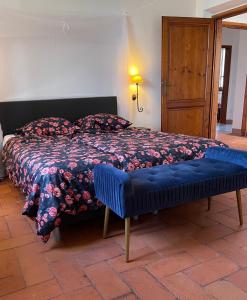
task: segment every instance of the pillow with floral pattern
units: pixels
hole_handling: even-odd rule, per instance
[[[45,136],[67,135],[73,135],[76,131],[76,126],[74,125],[69,121],[63,118],[53,117],[46,117],[31,122],[16,130],[17,134],[28,136],[30,135]]]
[[[109,130],[115,130],[124,129],[132,125],[132,123],[125,119],[117,115],[103,113],[99,113],[94,115],[89,115],[83,118],[76,120],[75,124],[81,128],[81,130],[89,132],[104,130],[108,131]]]

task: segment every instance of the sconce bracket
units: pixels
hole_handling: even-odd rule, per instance
[[[137,98],[137,95],[135,94],[132,95],[132,99],[134,102]]]
[[[137,111],[139,112],[143,112],[143,108],[139,106],[139,84],[140,83],[136,82],[136,94],[133,94],[132,96],[132,100],[135,101],[136,99]]]

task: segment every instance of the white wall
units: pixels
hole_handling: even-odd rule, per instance
[[[196,16],[196,0],[175,0],[171,1],[157,0],[70,0],[38,1],[28,0],[0,0],[0,101],[53,98],[66,97],[117,95],[119,103],[119,113],[133,122],[138,126],[145,126],[160,129],[160,113],[161,51],[161,16]],[[144,108],[144,113],[137,113],[135,103],[130,99],[128,69],[131,64],[137,65],[144,79],[144,83],[140,91],[140,101]]]
[[[8,38],[0,40],[0,58],[2,62],[0,72],[0,100],[4,100],[41,99],[59,97],[73,97],[103,95],[101,96],[114,95],[116,92],[113,83],[116,77],[116,69],[118,45],[113,45],[84,43],[78,38],[71,37],[41,38],[26,38]]]
[[[240,129],[241,129],[242,121],[243,110],[244,100],[245,89],[247,72],[247,61],[246,57],[247,49],[247,31],[245,30],[240,30],[239,52],[238,59],[236,82],[235,96],[234,107],[233,124],[233,128]]]
[[[123,38],[126,25],[123,16],[113,17],[103,17],[96,20],[91,18],[85,18],[83,23],[78,28],[74,27],[66,27],[64,32],[61,28],[51,28],[51,31],[45,32],[39,31],[26,33],[26,31],[22,31],[17,34],[10,31],[8,36],[5,34],[0,37],[0,101],[43,99],[88,96],[104,96],[115,95],[119,96],[118,84],[121,74],[119,68],[119,62],[121,56],[122,62],[126,64],[126,42]]]
[[[222,37],[222,44],[225,45],[231,45],[232,47],[231,68],[230,73],[229,92],[228,97],[227,116],[227,120],[233,120],[233,114],[235,97],[237,72],[238,72],[238,64],[239,46],[240,34],[240,30],[233,29],[223,28]]]
[[[160,113],[161,49],[161,16],[199,16],[208,15],[221,10],[243,4],[244,0],[233,0],[229,1],[217,0],[119,0],[46,0],[39,1],[27,0],[0,0],[0,101],[70,97],[117,95],[119,103],[119,114],[131,120],[136,126],[148,126],[156,129],[160,128]],[[128,69],[132,64],[137,65],[144,80],[140,93],[140,101],[144,108],[144,113],[137,113],[135,103],[131,99],[131,93],[129,89]]]
[[[144,112],[140,113],[136,111],[135,103],[131,101],[130,117],[137,126],[145,126],[157,129],[160,129],[161,117],[161,39],[162,35],[161,16],[195,16],[196,12],[196,8],[195,1],[183,1],[179,0],[167,1],[149,1],[153,4],[147,5],[133,12],[129,12],[128,22],[129,42],[129,65],[136,64],[139,68],[140,72],[144,79],[144,83],[141,89],[141,94],[140,101],[144,108]]]

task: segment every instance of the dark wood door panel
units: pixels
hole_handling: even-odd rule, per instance
[[[207,81],[206,82],[207,66],[207,60],[206,60],[208,48],[208,26],[184,26],[173,24],[170,29],[169,40],[169,73],[168,80],[170,87],[168,90],[168,95],[169,101],[178,100],[205,99],[205,92]]]
[[[167,106],[169,108],[181,108],[185,107],[200,106],[204,106],[205,104],[205,100],[203,99],[190,99],[186,101],[185,101],[178,100],[168,101]]]
[[[197,136],[202,136],[203,132],[203,124],[202,120],[204,119],[204,111],[203,107],[193,107],[195,108],[173,109],[169,110],[168,115],[168,132],[173,132]],[[185,127],[184,124],[188,124]],[[193,120],[193,122],[190,121]]]

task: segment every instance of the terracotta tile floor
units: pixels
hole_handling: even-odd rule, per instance
[[[140,217],[138,221],[132,221],[131,248],[131,261],[128,265],[124,262],[123,235],[123,221],[111,216],[110,230],[111,236],[107,240],[102,240],[102,218],[77,224],[64,226],[60,233],[60,239],[54,234],[45,246],[36,236],[33,224],[29,219],[20,215],[23,197],[19,192],[7,179],[0,186],[0,299],[58,299],[80,299],[84,300],[105,299],[150,299],[154,300],[177,299],[199,300],[204,299],[247,299],[247,226],[239,227],[236,205],[235,193],[231,193],[215,197],[210,212],[206,210],[207,204],[205,200],[160,212],[157,216],[151,214]],[[219,138],[234,147],[247,149],[247,139],[224,134],[220,134]],[[242,192],[245,220],[247,225],[247,189]]]

